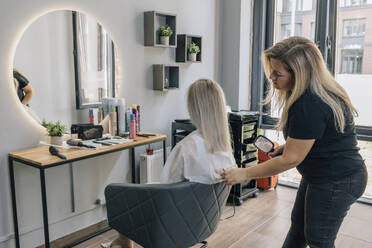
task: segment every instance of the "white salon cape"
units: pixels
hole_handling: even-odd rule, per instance
[[[188,180],[188,181],[206,184],[213,184],[222,181],[221,174],[223,169],[229,169],[237,166],[234,158],[232,152],[223,152],[211,153],[207,150],[207,146],[205,140],[197,130],[187,136],[174,147],[163,169],[161,176],[161,182],[166,183],[173,183]]]

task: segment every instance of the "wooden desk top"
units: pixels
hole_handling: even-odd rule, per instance
[[[60,153],[66,156],[66,160],[60,158],[49,153],[49,146],[42,146],[24,150],[20,151],[14,152],[9,153],[9,157],[15,158],[27,162],[31,163],[38,167],[47,167],[50,165],[67,163],[93,156],[108,153],[131,148],[137,146],[143,145],[160,141],[166,140],[166,136],[161,134],[155,134],[155,136],[145,137],[136,137],[133,142],[115,145],[109,146],[103,146],[99,149],[72,148],[68,149],[57,148]]]

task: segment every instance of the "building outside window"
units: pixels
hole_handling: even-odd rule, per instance
[[[362,72],[363,53],[363,49],[343,49],[342,52],[341,65],[341,69],[340,73],[355,74],[361,74]]]
[[[295,25],[294,31],[292,25],[293,24],[282,24],[281,27],[281,39],[283,39],[287,38],[291,36],[300,36],[302,33],[302,24],[300,23],[295,23],[294,27]],[[293,33],[291,32],[293,31]]]
[[[290,12],[294,9],[296,11],[301,11],[303,8],[303,0],[283,0],[282,5],[282,12]],[[295,6],[292,5],[296,4],[295,5]]]
[[[315,39],[315,22],[311,22],[310,27],[310,38],[313,42]]]
[[[365,34],[365,18],[362,18],[358,19],[348,19],[343,21],[343,37],[347,37],[364,36]]]
[[[372,2],[370,0],[366,1],[368,0],[341,0],[340,3],[340,7],[353,7],[369,4]]]

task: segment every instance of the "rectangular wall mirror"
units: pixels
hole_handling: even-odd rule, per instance
[[[109,97],[115,97],[115,51],[113,42],[103,27],[94,19],[92,19],[81,13],[73,12],[73,28],[74,50],[75,85],[76,99],[76,109],[92,108],[100,106],[102,103],[102,98]]]

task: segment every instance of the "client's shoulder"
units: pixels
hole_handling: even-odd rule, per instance
[[[205,145],[204,138],[203,138],[198,130],[195,130],[180,141],[177,145],[180,147],[192,147],[196,148],[202,145],[204,146]]]

